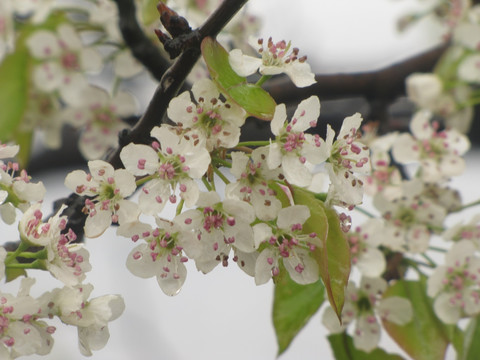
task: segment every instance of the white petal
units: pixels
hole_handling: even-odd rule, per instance
[[[133,249],[127,257],[126,266],[130,272],[136,276],[143,278],[149,278],[156,275],[158,272],[158,263],[154,261],[150,253],[152,252],[149,247],[147,243],[142,243]]]
[[[294,84],[298,87],[306,87],[316,83],[315,76],[311,71],[310,65],[305,62],[302,63],[298,61],[293,61],[290,66],[285,66],[285,72],[290,78]]]
[[[204,99],[206,104],[209,104],[210,100],[214,98],[218,98],[219,92],[216,86],[212,80],[204,78],[198,81],[193,84],[192,88],[192,92],[197,102],[200,97]]]
[[[231,66],[236,73],[241,76],[245,77],[251,75],[257,71],[262,62],[261,58],[255,58],[250,56],[244,55],[240,49],[235,49],[229,52],[229,61]]]
[[[358,258],[358,262],[355,264],[363,276],[372,277],[377,277],[381,275],[385,271],[386,265],[385,256],[379,249],[370,247],[361,252]]]
[[[292,130],[302,132],[310,128],[313,121],[315,124],[320,114],[320,102],[318,96],[312,96],[307,99],[303,100],[298,106],[294,114],[292,119],[296,119],[296,123],[292,126]]]
[[[355,347],[366,352],[370,352],[377,347],[378,343],[380,339],[380,331],[381,329],[377,321],[370,316],[372,315],[367,315],[357,318],[356,325],[353,337]]]
[[[450,303],[450,298],[455,294],[441,293],[435,300],[433,305],[435,313],[438,317],[442,321],[447,324],[457,324],[457,323],[461,316],[461,307],[455,306]]]
[[[281,229],[286,230],[290,230],[290,227],[295,224],[303,224],[310,216],[310,211],[308,207],[304,205],[294,205],[281,209],[278,215],[277,222],[277,226]]]
[[[285,121],[287,117],[286,108],[285,104],[280,104],[276,106],[273,118],[271,121],[271,130],[274,135],[278,136],[281,132],[283,128]]]
[[[411,302],[407,299],[401,297],[394,296],[382,299],[378,304],[376,308],[381,318],[389,322],[394,323],[398,325],[404,325],[408,323],[412,320],[413,315],[413,311]]]
[[[103,234],[107,228],[111,225],[112,221],[112,213],[108,210],[100,210],[98,206],[96,206],[97,213],[93,216],[87,216],[84,229],[85,229],[85,236],[90,238],[94,238],[99,236]]]
[[[121,150],[120,157],[122,162],[127,170],[134,175],[139,176],[147,175],[152,174],[157,171],[158,167],[158,156],[156,151],[149,146],[140,144],[136,144],[130,143]],[[139,166],[139,160],[145,160],[144,166]]]

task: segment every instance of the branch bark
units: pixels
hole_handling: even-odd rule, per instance
[[[134,57],[151,73],[153,77],[159,81],[162,77],[165,71],[169,68],[171,64],[162,54],[159,49],[145,34],[138,23],[136,17],[136,8],[133,0],[114,0],[117,6],[119,14],[119,27],[126,45],[129,47]]]

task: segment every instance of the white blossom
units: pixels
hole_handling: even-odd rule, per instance
[[[241,76],[248,76],[254,73],[258,70],[262,75],[276,75],[282,73],[286,73],[297,87],[304,87],[309,86],[315,83],[314,75],[311,71],[310,65],[306,61],[306,56],[300,57],[298,48],[291,48],[291,42],[281,41],[274,43],[270,37],[266,43],[263,39],[256,40],[250,37],[249,42],[252,47],[257,50],[262,58],[258,58],[246,55],[239,49],[232,50],[229,55],[229,62],[235,72]]]
[[[174,192],[177,187],[180,191],[180,197],[184,200],[187,207],[193,207],[199,195],[199,189],[197,184],[194,180],[202,177],[210,164],[210,156],[203,143],[186,137],[181,137],[165,126],[156,127],[151,131],[151,135],[158,140],[153,142],[152,146],[131,144],[124,147],[120,153],[120,157],[126,169],[131,173],[137,176],[150,175],[150,180],[146,182],[139,197],[139,206],[142,212],[152,215],[160,213],[168,201],[175,203],[177,198]]]
[[[85,200],[85,210],[88,214],[85,224],[85,235],[88,237],[98,237],[113,223],[120,223],[138,217],[139,213],[136,204],[124,198],[133,194],[136,189],[135,177],[125,169],[119,169],[115,170],[111,164],[101,160],[88,161],[89,174],[82,170],[76,170],[68,174],[65,180],[65,186],[79,195],[85,195],[91,197]]]
[[[475,255],[476,247],[470,240],[461,240],[454,244],[447,253],[445,259],[445,265],[438,266],[432,275],[427,279],[427,294],[435,299],[433,306],[436,315],[444,322],[448,324],[456,324],[460,318],[474,316],[480,313],[480,283],[478,275],[480,271],[480,258]]]
[[[324,312],[322,322],[329,331],[333,333],[343,332],[351,324],[355,321],[355,328],[353,332],[353,341],[356,348],[366,352],[370,352],[376,348],[380,339],[381,333],[381,327],[379,323],[378,318],[400,325],[404,325],[411,321],[413,314],[413,310],[410,301],[404,298],[394,296],[386,298],[382,298],[382,294],[387,289],[387,284],[385,280],[381,278],[372,278],[362,277],[359,289],[352,281],[348,284],[345,296],[345,304],[341,313],[342,324],[340,324],[337,316],[332,308],[328,307]]]
[[[300,284],[308,284],[317,281],[319,277],[319,269],[318,264],[311,254],[316,248],[322,245],[320,240],[315,233],[303,233],[303,225],[310,216],[310,211],[308,207],[304,205],[293,205],[280,210],[277,217],[275,227],[268,223],[259,223],[253,226],[255,245],[256,249],[261,249],[255,267],[255,281],[257,285],[263,284],[279,274],[280,269],[279,262],[282,261],[292,280]]]

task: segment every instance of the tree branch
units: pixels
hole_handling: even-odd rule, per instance
[[[170,67],[171,63],[163,56],[158,48],[145,34],[138,23],[136,17],[136,10],[134,0],[114,0],[117,6],[119,15],[119,27],[125,42],[131,51],[134,57],[151,73],[153,77],[159,81],[166,70]]]

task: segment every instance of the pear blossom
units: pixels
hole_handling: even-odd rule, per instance
[[[113,223],[121,223],[139,216],[139,212],[135,203],[124,198],[133,194],[136,189],[135,177],[125,169],[119,169],[115,170],[111,164],[101,160],[88,161],[89,174],[82,170],[76,170],[68,174],[65,179],[65,186],[79,195],[83,195],[91,197],[86,199],[84,210],[88,215],[85,224],[85,235],[88,237],[99,237]]]
[[[78,99],[81,98],[80,92],[87,84],[81,72],[101,70],[102,62],[101,56],[93,47],[84,47],[78,34],[70,24],[64,23],[57,27],[56,32],[42,29],[36,31],[26,40],[26,44],[30,51],[33,57],[42,62],[33,68],[33,81],[36,87],[41,90],[46,92],[50,92],[58,90],[62,99],[70,104],[77,104]]]
[[[279,168],[271,170],[267,166],[268,151],[268,147],[260,147],[253,150],[250,156],[242,152],[231,152],[232,162],[232,167],[230,171],[236,178],[237,182],[232,182],[226,186],[225,193],[227,198],[235,198],[245,201],[254,207],[256,216],[260,219],[265,221],[272,220],[276,217],[282,205],[275,192],[268,185],[269,181],[274,180],[280,180],[283,178]]]
[[[178,294],[186,278],[187,270],[184,263],[188,261],[188,257],[196,257],[200,250],[200,246],[198,241],[193,232],[181,231],[181,227],[174,222],[170,222],[156,218],[157,227],[153,228],[151,225],[142,223],[138,221],[120,225],[117,231],[117,235],[131,238],[135,242],[142,238],[145,241],[133,248],[128,256],[126,264],[128,269],[135,275],[144,278],[155,276],[160,287],[164,293],[170,296]]]
[[[413,73],[406,78],[406,89],[407,95],[411,101],[413,101],[416,105],[422,109],[425,109],[433,111],[439,106],[439,102],[443,91],[443,83],[441,79],[437,74],[431,73]]]
[[[210,163],[210,155],[201,141],[179,136],[172,130],[165,126],[152,128],[151,135],[159,141],[153,141],[152,146],[131,143],[122,149],[120,157],[126,169],[131,173],[137,176],[150,175],[149,181],[145,183],[139,196],[139,207],[144,214],[154,215],[161,212],[168,200],[173,203],[177,202],[175,192],[177,185],[180,192],[180,197],[184,200],[187,207],[193,207],[199,195],[199,188],[194,179],[200,179],[205,173]]]
[[[382,245],[384,225],[381,219],[370,219],[360,226],[356,226],[354,231],[347,232],[346,237],[349,242],[352,262],[360,271],[363,277],[380,277],[386,268],[385,254],[377,248]]]
[[[236,104],[229,101],[223,101],[219,98],[220,94],[212,81],[208,79],[201,79],[193,84],[192,88],[192,92],[196,102],[192,102],[188,91],[184,92],[171,100],[167,110],[168,117],[178,125],[181,129],[189,129],[201,139],[206,141],[206,146],[208,151],[221,147],[230,148],[235,147],[239,141],[240,133],[240,128],[245,122],[246,114],[244,110]]]
[[[328,172],[331,181],[328,192],[327,201],[332,204],[348,207],[350,207],[361,203],[363,198],[363,181],[355,174],[366,174],[370,172],[371,167],[368,147],[358,140],[360,136],[359,131],[360,125],[363,119],[359,113],[353,115],[344,119],[342,126],[336,140],[334,142],[335,133],[331,126],[327,124],[327,136],[322,151],[327,159],[325,166]]]
[[[282,73],[286,73],[297,87],[306,87],[315,83],[314,75],[311,71],[310,65],[306,62],[307,56],[299,57],[299,48],[291,48],[291,43],[284,40],[274,43],[271,37],[266,43],[263,39],[257,39],[250,37],[249,42],[252,47],[262,56],[260,58],[244,55],[240,49],[235,49],[229,52],[229,62],[235,72],[241,76],[248,76],[254,74],[257,70],[263,75],[276,75]]]
[[[42,182],[35,183],[31,182],[31,178],[25,170],[21,170],[18,175],[19,164],[15,162],[4,163],[0,159],[0,215],[5,223],[11,224],[15,221],[16,215],[16,208],[24,211],[28,209],[31,203],[43,200],[46,190]],[[0,156],[10,156],[18,151],[17,146],[9,147],[0,148]]]
[[[470,147],[470,143],[467,137],[454,129],[450,129],[439,131],[437,123],[430,124],[431,114],[428,110],[416,112],[410,124],[412,135],[406,133],[399,135],[392,147],[392,154],[396,161],[402,164],[414,162],[419,162],[420,166],[416,175],[426,182],[440,183],[446,180],[452,176],[460,175],[465,170],[465,160],[461,157]]]
[[[271,131],[275,136],[275,140],[271,140],[267,160],[268,167],[273,170],[281,165],[286,180],[295,185],[303,187],[319,187],[320,178],[312,174],[313,166],[322,162],[326,159],[325,153],[319,150],[323,142],[318,134],[312,135],[304,132],[312,127],[315,127],[320,113],[320,103],[318,97],[313,96],[302,101],[298,106],[290,122],[287,122],[286,104],[280,104],[276,106],[274,116],[271,122]]]
[[[424,185],[419,179],[402,183],[402,197],[391,200],[386,198],[380,193],[374,197],[374,206],[379,210],[386,222],[385,229],[383,233],[384,238],[383,244],[394,251],[418,253],[426,251],[429,245],[431,235],[433,230],[442,227],[446,212],[445,208],[432,201],[423,195]]]
[[[442,233],[442,237],[444,240],[457,242],[463,240],[461,239],[466,239],[471,241],[478,246],[480,246],[480,214],[478,214],[473,217],[466,223],[458,223],[452,226],[447,229]]]
[[[371,151],[370,160],[372,169],[371,174],[366,177],[364,184],[365,193],[373,197],[376,193],[381,192],[384,197],[392,200],[401,196],[401,188],[402,178],[400,172],[397,167],[391,165],[391,160],[389,152],[398,134],[396,133],[391,133],[377,138],[368,144]]]
[[[454,244],[447,253],[445,257],[445,264],[437,267],[427,281],[427,294],[434,299],[433,307],[436,314],[442,321],[448,324],[456,324],[460,318],[465,317],[474,316],[480,313],[480,283],[478,275],[480,271],[480,258],[475,254],[476,248],[472,241],[464,239]]]
[[[70,106],[62,112],[62,117],[66,123],[82,130],[80,137],[79,148],[83,156],[89,160],[93,160],[98,159],[105,155],[107,151],[118,146],[118,133],[129,126],[122,120],[135,114],[137,110],[137,104],[135,98],[127,92],[119,91],[111,97],[106,90],[93,86],[88,86],[81,90],[79,94],[81,98],[75,106]]]
[[[54,216],[50,217],[45,224],[42,220],[41,202],[31,206],[24,214],[19,224],[19,229],[22,240],[35,246],[41,246],[45,247],[46,253],[46,258],[39,260],[53,276],[69,286],[73,286],[78,284],[85,279],[85,273],[91,270],[91,266],[89,262],[89,254],[82,244],[71,243],[76,240],[76,234],[70,229],[66,230],[67,220],[66,216],[60,216],[65,207],[62,207]]]
[[[207,274],[220,263],[224,266],[228,266],[228,262],[232,249],[234,253],[232,260],[238,264],[240,268],[253,277],[253,262],[250,254],[256,252],[252,229],[250,225],[255,219],[254,211],[251,205],[243,201],[234,199],[226,199],[222,202],[216,191],[207,193],[201,193],[196,205],[196,209],[188,210],[175,217],[174,221],[180,225],[184,231],[193,232],[199,241],[200,251],[194,257],[197,269]]]
[[[284,265],[292,280],[300,284],[307,284],[315,282],[319,279],[319,268],[318,264],[310,254],[317,248],[323,245],[315,233],[303,233],[302,227],[305,222],[310,216],[310,211],[308,207],[304,205],[293,205],[281,209],[278,214],[275,224],[267,223],[259,223],[253,226],[255,246],[260,252],[255,267],[255,281],[258,286],[269,281],[269,279],[278,275],[280,270],[280,261]]]
[[[64,287],[60,289],[56,289],[43,295],[41,299],[43,304],[41,313],[46,317],[58,316],[63,323],[70,325],[76,326],[78,331],[79,345],[80,350],[83,355],[88,356],[92,356],[92,350],[100,350],[105,346],[109,338],[108,323],[118,318],[124,312],[125,306],[122,296],[116,295],[105,295],[91,299],[89,298],[94,286],[90,284],[82,284],[72,287]]]
[[[20,128],[22,131],[29,132],[35,131],[41,134],[43,144],[50,149],[59,149],[62,144],[62,130],[65,123],[62,114],[62,105],[60,99],[54,94],[41,91],[32,87],[29,94],[29,100],[26,107]]]
[[[107,35],[109,40],[115,42],[119,43],[123,40],[120,29],[118,25],[118,9],[114,2],[110,0],[95,0],[92,6],[88,8],[89,22],[102,27]]]
[[[22,356],[26,356],[36,354],[41,355],[45,355],[49,353],[53,344],[53,339],[51,335],[55,332],[55,327],[49,325],[40,319],[38,312],[40,307],[40,302],[29,294],[30,288],[34,281],[32,278],[23,278],[20,287],[18,294],[15,296],[6,293],[0,292],[0,355],[1,359],[13,359]]]
[[[382,295],[387,288],[387,284],[385,280],[381,278],[374,278],[362,277],[359,289],[353,282],[349,282],[345,295],[345,303],[341,315],[342,323],[340,324],[337,316],[331,307],[326,308],[322,320],[323,325],[332,333],[338,333],[342,332],[355,322],[355,328],[353,332],[353,338],[354,346],[358,349],[366,352],[370,352],[376,348],[380,339],[381,333],[381,327],[378,320],[380,319],[400,325],[404,325],[410,322],[413,316],[413,310],[410,302],[407,298],[393,296],[382,299]]]

